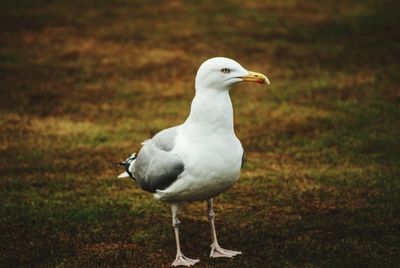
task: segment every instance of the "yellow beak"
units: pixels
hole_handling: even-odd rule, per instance
[[[270,83],[269,79],[264,75],[260,73],[249,71],[247,72],[250,73],[246,76],[240,77],[242,80],[243,81],[252,82],[261,83],[259,84],[264,84],[264,83],[269,85]]]

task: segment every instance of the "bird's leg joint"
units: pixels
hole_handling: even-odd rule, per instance
[[[212,208],[210,210],[209,208],[208,214],[208,218],[209,220],[213,220],[215,216],[215,214]]]
[[[180,224],[180,222],[178,218],[176,217],[174,217],[173,222],[173,227],[175,228],[179,228]]]

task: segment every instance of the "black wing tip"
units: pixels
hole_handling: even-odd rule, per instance
[[[136,180],[133,176],[133,175],[129,170],[130,165],[132,162],[132,161],[136,159],[137,155],[138,154],[134,153],[133,154],[129,156],[126,160],[121,162],[113,163],[114,166],[119,167],[123,167],[128,174],[130,178],[131,178],[136,181]]]
[[[130,172],[129,168],[131,163],[136,159],[137,155],[138,154],[134,153],[132,155],[127,158],[124,162],[120,162],[119,161],[118,166],[120,166],[124,167],[125,171],[127,172],[130,177],[131,178],[136,181],[136,180],[133,175],[132,172]]]
[[[137,154],[135,153],[132,154],[132,155],[128,157],[125,161],[115,163],[115,166],[121,166],[126,167],[128,165],[129,167],[129,165],[132,161],[136,159]]]

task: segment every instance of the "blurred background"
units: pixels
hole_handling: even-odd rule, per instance
[[[102,266],[168,267],[176,254],[169,205],[155,201],[150,194],[140,191],[132,181],[115,179],[121,170],[112,165],[139,149],[139,143],[164,128],[181,123],[186,118],[194,92],[194,79],[198,66],[209,57],[224,56],[235,59],[248,69],[264,73],[271,79],[271,87],[243,83],[232,90],[236,132],[246,151],[247,160],[238,184],[216,200],[216,223],[222,246],[243,251],[243,255],[232,260],[208,259],[210,234],[203,203],[192,203],[182,214],[182,248],[188,257],[201,257],[200,267],[393,267],[400,263],[400,141],[400,64],[400,6],[398,1],[332,1],[134,1],[122,0],[110,1],[2,0],[0,17],[0,267],[31,266],[87,267]]]

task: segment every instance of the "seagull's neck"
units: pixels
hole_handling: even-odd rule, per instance
[[[198,134],[204,135],[219,134],[225,135],[228,134],[234,134],[233,109],[231,100],[229,94],[229,90],[206,89],[196,87],[196,94],[192,102],[190,114],[185,123],[185,125]]]

